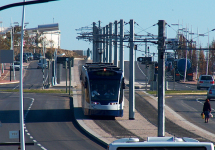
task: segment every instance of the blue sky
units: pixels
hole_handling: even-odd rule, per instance
[[[200,34],[206,33],[215,28],[215,21],[214,16],[215,12],[214,8],[215,4],[214,0],[163,0],[61,0],[59,1],[46,3],[26,6],[25,22],[29,22],[26,28],[32,28],[42,24],[58,23],[61,31],[61,48],[69,50],[87,50],[88,48],[92,49],[92,44],[75,38],[78,36],[76,29],[87,26],[92,27],[92,23],[101,20],[101,26],[103,27],[116,20],[124,19],[125,22],[129,22],[130,19],[134,19],[135,22],[139,24],[139,26],[135,25],[135,33],[143,35],[147,34],[147,32],[157,35],[158,31],[158,26],[151,26],[159,22],[157,20],[165,20],[169,25],[178,23],[180,24],[179,28],[183,28],[187,27],[191,33],[191,27],[193,33],[197,33],[197,29]],[[16,7],[0,11],[0,21],[2,21],[4,27],[9,27],[11,22],[19,22],[21,25],[22,7]],[[178,26],[173,26],[171,27],[167,27],[167,38],[175,38]],[[0,6],[23,1],[24,0],[0,0]],[[206,47],[208,42],[208,36],[198,38],[203,47]],[[214,38],[215,32],[209,32],[209,44]],[[151,46],[150,44],[150,52],[157,52],[157,45]],[[125,59],[128,61],[129,49],[125,47]],[[145,50],[145,46],[139,46],[138,50]],[[137,52],[137,57],[142,55],[143,52]],[[125,25],[125,30],[129,30],[129,25]],[[193,37],[197,37],[195,34]]]

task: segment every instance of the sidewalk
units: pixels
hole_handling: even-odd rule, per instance
[[[0,84],[10,84],[19,83],[19,80],[14,80],[12,77],[10,82],[10,64],[6,64],[5,68],[4,69],[4,73],[1,73],[0,82]],[[29,63],[23,63],[23,67],[28,67]],[[11,71],[11,74],[13,74],[13,71]]]

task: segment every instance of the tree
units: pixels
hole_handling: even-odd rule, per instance
[[[9,50],[10,48],[10,39],[4,36],[0,35],[0,50]]]
[[[199,71],[200,75],[205,75],[206,73],[206,64],[204,52],[203,50],[200,50],[199,57],[198,65],[199,67]]]
[[[209,53],[209,74],[213,74],[215,72],[214,68],[215,60],[215,51],[214,50],[210,50]],[[215,41],[213,41],[210,47],[210,48],[215,49]]]
[[[182,35],[180,35],[179,38],[179,43],[178,50],[176,50],[176,51],[178,55],[178,59],[185,58],[186,56],[186,40],[184,36]]]
[[[51,49],[50,49],[46,52],[45,56],[46,58],[51,59],[53,58],[53,53]]]

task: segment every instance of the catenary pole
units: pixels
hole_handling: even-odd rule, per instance
[[[99,19],[98,23],[99,21],[99,27],[97,27],[97,35],[96,33],[97,36],[97,54],[96,52],[97,58],[97,62],[101,62],[100,61],[102,62],[101,56],[102,58],[102,56],[100,52],[102,49],[101,44],[103,43],[99,42],[98,41],[101,41],[101,35],[100,37],[101,33],[101,22]]]
[[[123,78],[124,76],[124,49],[123,45],[124,31],[124,21],[122,18],[120,21],[120,56],[119,54],[120,60],[120,67],[123,72]]]
[[[19,111],[20,115],[20,141],[21,149],[24,150],[25,150],[25,143],[24,126],[24,117],[23,100],[23,68],[22,70],[23,66],[23,40],[24,34],[23,36],[24,32],[25,12],[25,6],[23,5],[22,21],[21,30],[21,39],[20,56],[20,83],[19,87],[21,88],[19,88],[20,94],[20,113]],[[25,2],[25,0],[22,1]]]
[[[109,63],[112,63],[112,22],[110,22],[109,25],[109,35],[110,33],[109,38]]]
[[[185,63],[184,77],[184,83],[186,80],[187,66],[187,53],[188,49],[187,51],[188,45],[189,47],[187,40],[188,42],[188,37],[187,39],[188,34],[187,34],[189,31],[187,28],[187,24],[186,26],[186,50]]]
[[[117,42],[117,32],[118,26],[117,19],[114,23],[115,27],[115,31],[114,32],[115,35],[114,40],[115,38],[114,45],[114,66],[115,64],[118,68],[118,57],[117,44],[118,40]]]
[[[96,62],[96,25],[95,27],[96,23],[94,21],[93,24],[93,62]]]
[[[103,62],[105,62],[105,49],[106,45],[105,38],[105,27],[103,27],[103,39],[102,37],[103,41],[102,39],[103,43]]]
[[[134,65],[134,41],[133,43],[134,39],[134,21],[132,18],[130,21],[130,40],[129,38],[130,47],[129,64],[129,119],[131,120],[135,119],[135,97],[134,84],[135,78],[134,74],[135,70]]]
[[[165,65],[165,48],[164,50],[165,42],[165,20],[159,20],[158,25],[158,137],[164,137],[165,135],[165,107],[164,109],[165,103],[165,82],[164,84],[165,78],[165,69],[164,71]]]
[[[107,24],[106,27],[106,59],[105,57],[106,61],[105,60],[106,64],[109,60],[109,56],[108,45],[108,38],[109,40],[108,36],[109,38],[108,33],[108,28],[109,28]]]

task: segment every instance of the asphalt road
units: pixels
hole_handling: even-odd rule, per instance
[[[203,105],[205,101],[206,97],[206,95],[181,95],[177,96],[171,95],[173,96],[169,96],[164,100],[166,100],[166,104],[170,107],[176,112],[181,115],[181,116],[187,120],[203,129],[204,129],[214,134],[215,134],[215,122],[213,118],[211,119],[209,119],[209,123],[204,123],[204,119],[202,119],[200,115],[203,109]],[[210,101],[213,115],[215,108],[215,101]]]
[[[86,134],[77,124],[75,118],[74,120],[72,101],[68,95],[62,94],[42,94],[24,93],[24,105],[25,123],[26,127],[25,132],[25,136],[26,142],[33,142],[35,146],[26,146],[26,149],[36,150],[43,149],[69,149],[67,150],[75,149],[73,150],[82,149],[99,149],[97,150],[105,149],[104,146],[99,143]],[[9,93],[1,92],[0,95],[0,127],[1,131],[0,142],[18,142],[18,139],[9,139],[9,131],[19,131],[19,93]],[[42,88],[42,73],[41,69],[36,69],[37,61],[32,61],[26,71],[23,84],[25,88]],[[18,149],[13,146],[11,147],[2,147],[1,145],[0,149],[7,150]],[[16,84],[13,84],[6,87],[10,89],[13,88],[18,88]],[[4,89],[5,84],[2,88]]]

